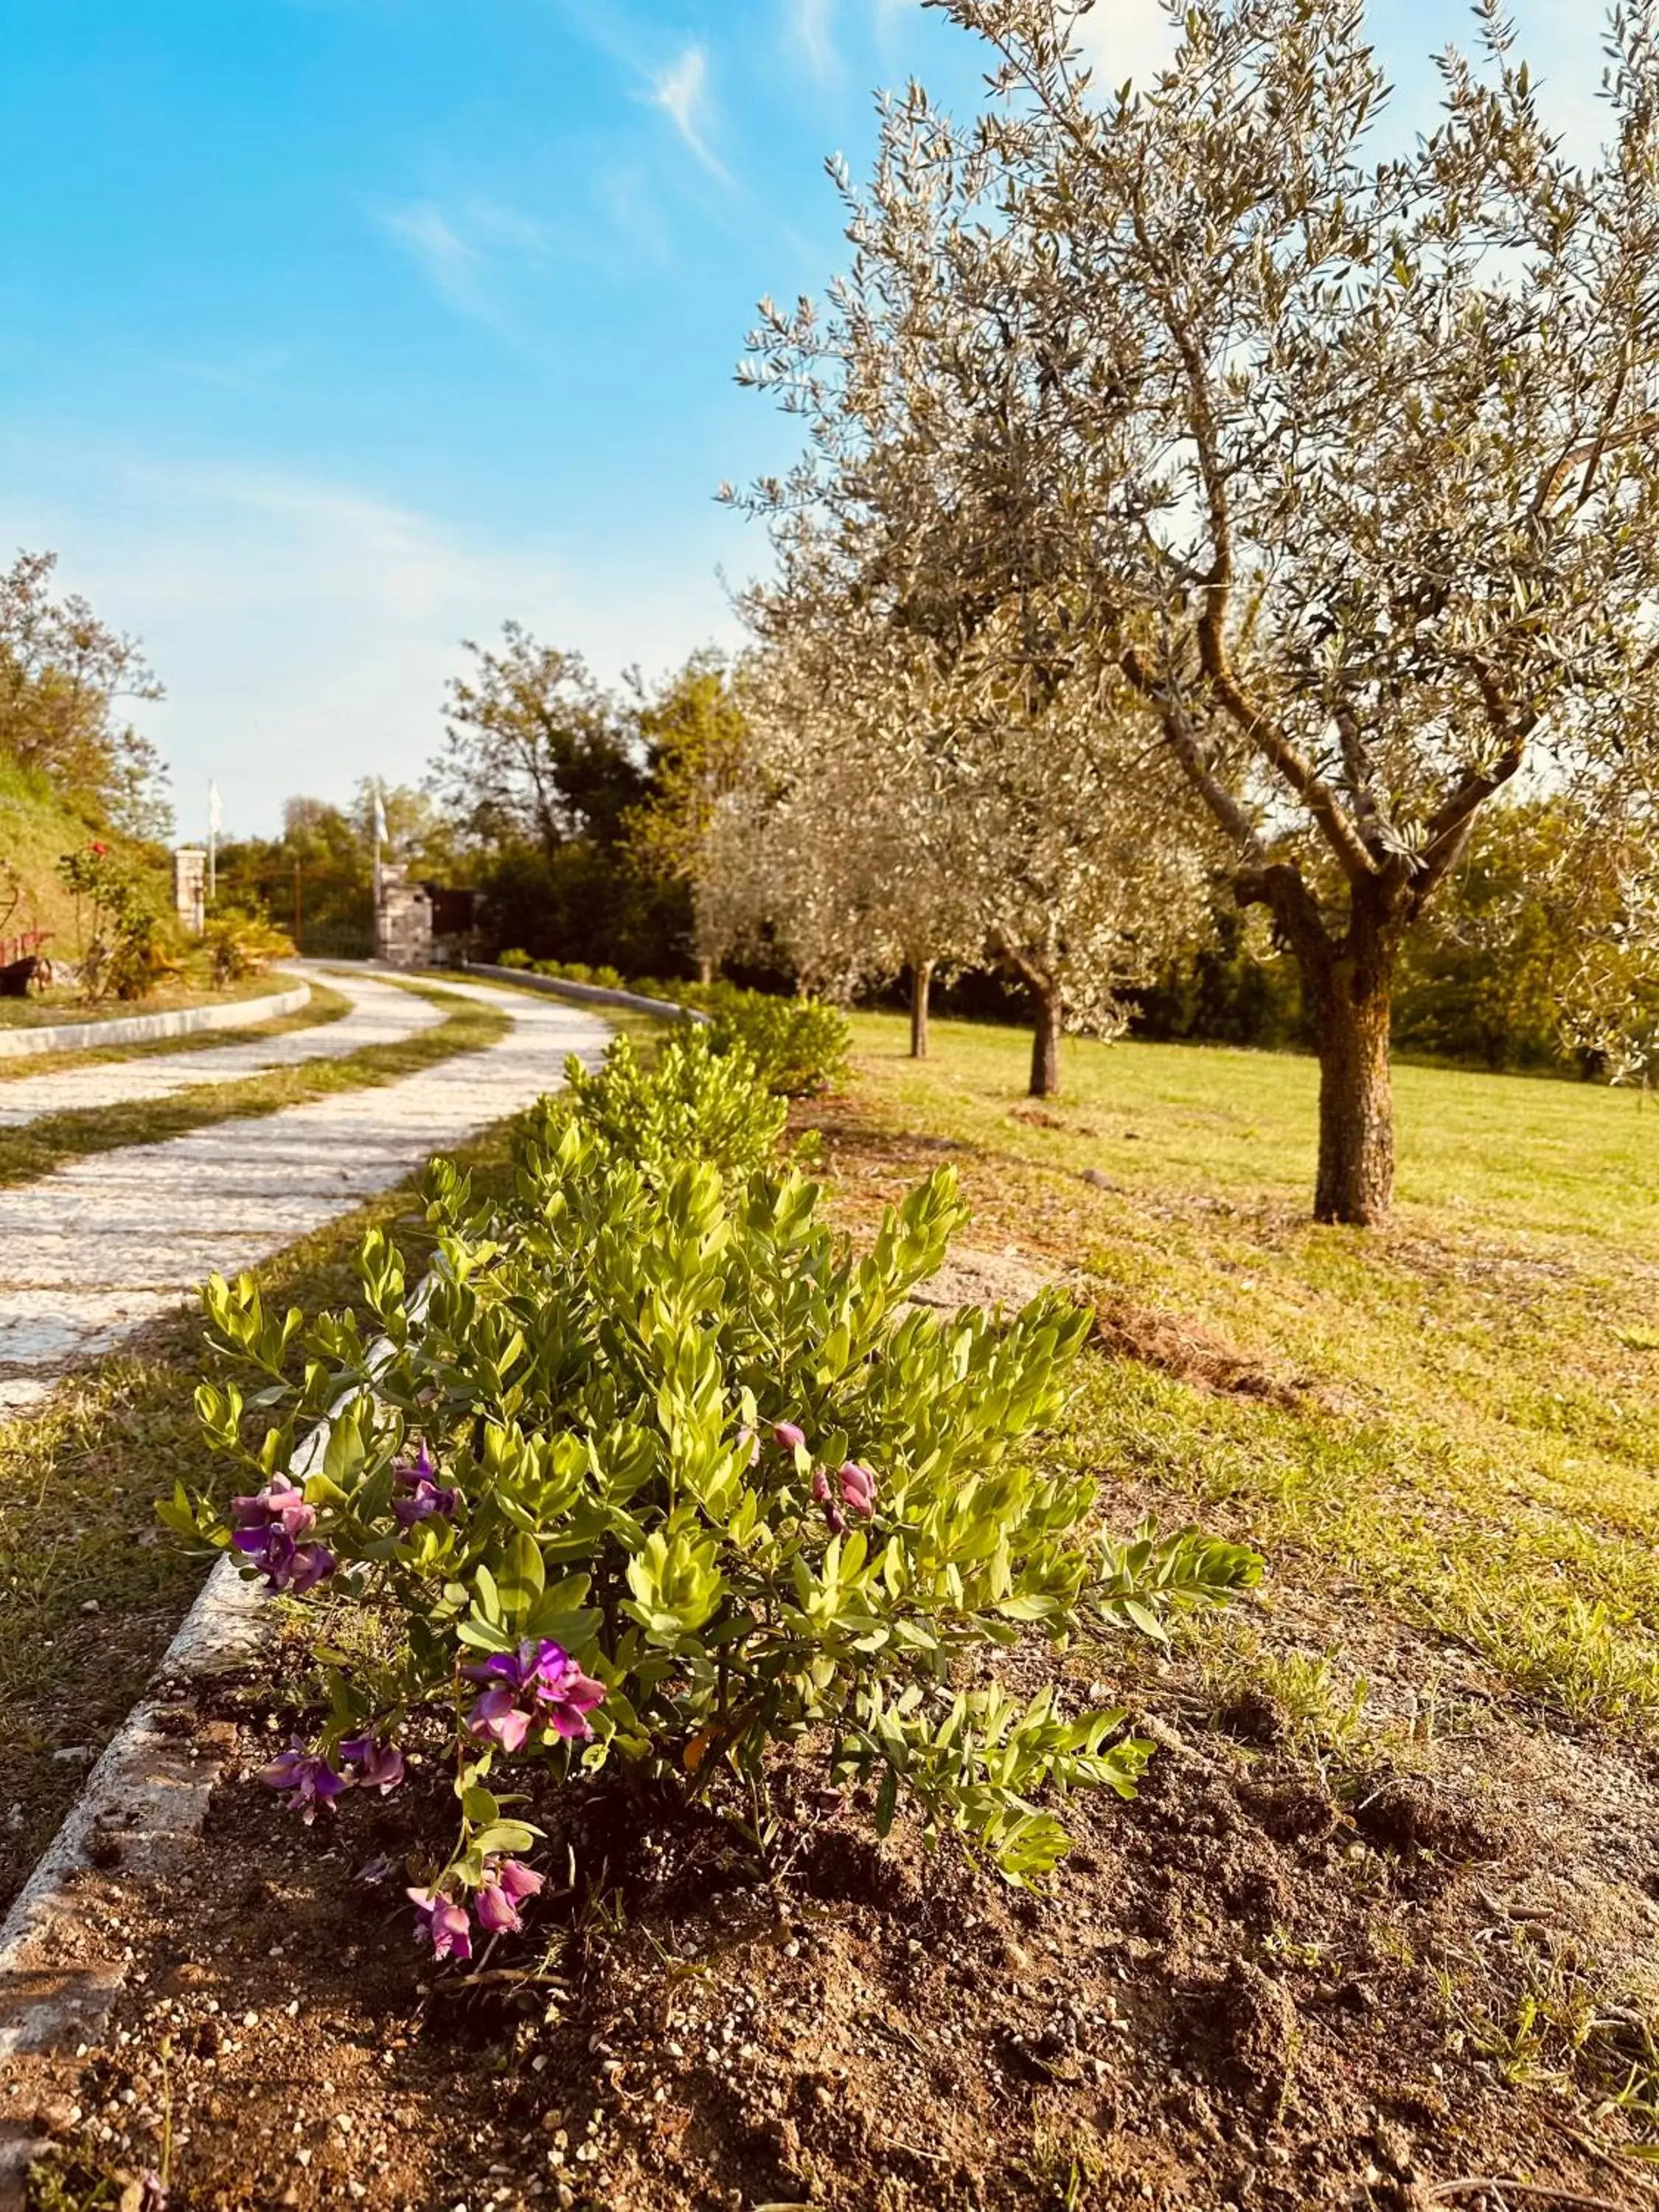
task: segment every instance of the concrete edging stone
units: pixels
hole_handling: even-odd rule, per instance
[[[673,1002],[616,989],[543,975],[532,971],[483,963],[469,963],[464,973],[524,988],[583,1005],[609,1005],[629,1008],[661,1017],[707,1024],[708,1015]]]
[[[0,1059],[50,1053],[85,1051],[228,1029],[249,1028],[300,1012],[311,1000],[310,986],[301,981],[285,992],[213,1006],[179,1009],[150,1015],[25,1029],[0,1029]]]
[[[125,1984],[131,1960],[100,1929],[96,1906],[116,1902],[124,1889],[175,1870],[197,1843],[226,1759],[190,1731],[168,1723],[196,1687],[256,1660],[270,1638],[270,1617],[264,1592],[228,1552],[217,1560],[141,1698],[93,1766],[86,1784],[0,1925],[0,2082],[19,2058],[72,2056],[100,2033]],[[22,2206],[29,2167],[50,2148],[53,2139],[35,2101],[0,2109],[0,2212]],[[309,1433],[290,1462],[290,1473],[301,1481],[321,1462],[332,1425],[332,1413]],[[382,1338],[368,1348],[371,1369],[392,1356],[392,1346]],[[411,1316],[422,1311],[431,1285],[424,1278],[408,1301]],[[353,1389],[337,1401],[333,1414],[360,1393]],[[112,1871],[98,1869],[112,1856]]]

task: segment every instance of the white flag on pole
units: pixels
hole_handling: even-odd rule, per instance
[[[381,787],[377,779],[374,787],[373,800],[373,832],[377,848],[386,842],[387,835],[386,819]]]
[[[210,779],[208,788],[208,819],[210,830],[216,834],[222,826],[222,811],[221,796],[216,781]]]

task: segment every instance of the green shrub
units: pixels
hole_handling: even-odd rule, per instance
[[[599,965],[592,970],[592,981],[597,986],[613,990],[620,990],[626,988],[624,979],[618,970],[610,965]]]
[[[202,1385],[197,1404],[210,1443],[252,1473],[229,1529],[179,1490],[162,1515],[173,1528],[234,1544],[247,1570],[297,1594],[320,1583],[392,1608],[404,1632],[396,1657],[338,1665],[321,1738],[275,1759],[264,1777],[310,1814],[356,1781],[390,1787],[402,1772],[398,1739],[416,1711],[454,1731],[458,1834],[414,1893],[439,1949],[467,1954],[471,1923],[514,1926],[537,1830],[507,1812],[516,1764],[592,1771],[621,1759],[688,1797],[740,1784],[763,1848],[772,1753],[811,1734],[833,1788],[872,1781],[882,1832],[908,1792],[931,1833],[951,1826],[1016,1882],[1052,1869],[1068,1841],[1044,1794],[1101,1785],[1129,1796],[1150,1751],[1114,1709],[1067,1713],[1050,1688],[1022,1704],[983,1676],[983,1655],[1035,1629],[1059,1644],[1074,1627],[1158,1629],[1158,1610],[1217,1601],[1255,1578],[1255,1557],[1189,1533],[1116,1545],[1095,1526],[1096,1484],[1048,1460],[1036,1440],[1060,1417],[1088,1314],[1050,1291],[1006,1322],[975,1310],[942,1318],[908,1295],[939,1262],[965,1212],[949,1170],[933,1176],[886,1215],[872,1249],[856,1255],[821,1221],[817,1187],[765,1152],[782,1119],[742,1056],[698,1031],[672,1041],[649,1078],[624,1046],[524,1127],[511,1199],[485,1206],[452,1165],[434,1163],[426,1187],[436,1251],[424,1291],[410,1297],[400,1259],[378,1231],[365,1239],[359,1273],[386,1342],[372,1352],[351,1313],[268,1314],[251,1278],[206,1289],[211,1343],[258,1387],[250,1401],[228,1375]],[[301,1429],[341,1401],[321,1465],[295,1490],[283,1484]],[[251,1450],[243,1427],[254,1405],[276,1421]],[[287,1375],[296,1340],[307,1356],[302,1384]]]
[[[291,939],[261,916],[230,908],[215,916],[209,923],[203,939],[210,955],[214,981],[218,987],[264,973],[274,960],[292,957],[295,949]]]
[[[530,956],[521,949],[513,948],[501,951],[499,955],[495,964],[507,969],[516,970],[528,970],[540,963],[532,963]]]
[[[835,1088],[846,1078],[851,1031],[841,1011],[813,999],[782,997],[718,982],[678,987],[672,994],[682,1003],[708,1013],[715,1040],[724,1048],[738,1045],[751,1057],[770,1090],[787,1097],[808,1096]]]
[[[177,923],[160,912],[151,884],[141,877],[130,861],[96,839],[59,859],[56,873],[75,899],[81,948],[78,966],[81,995],[90,1003],[112,997],[126,1001],[141,1000],[163,981],[183,972],[175,954]]]
[[[559,1131],[573,1116],[583,1122],[610,1152],[661,1183],[690,1158],[707,1162],[727,1176],[750,1176],[772,1159],[787,1122],[787,1104],[761,1085],[753,1065],[741,1051],[720,1052],[706,1027],[684,1024],[662,1045],[650,1073],[645,1073],[628,1038],[618,1038],[608,1049],[602,1069],[590,1073],[574,1057],[566,1065],[567,1091],[534,1109],[526,1126],[544,1146],[552,1146]]]

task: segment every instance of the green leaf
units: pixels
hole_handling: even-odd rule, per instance
[[[519,1853],[529,1850],[544,1832],[526,1823],[511,1820],[495,1821],[471,1836],[470,1849],[479,1855]]]
[[[507,1619],[516,1620],[526,1613],[542,1595],[546,1582],[542,1553],[534,1537],[523,1530],[515,1534],[507,1548],[496,1587],[501,1607]]]

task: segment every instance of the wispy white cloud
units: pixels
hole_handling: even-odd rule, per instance
[[[434,287],[450,304],[468,313],[478,311],[477,281],[483,256],[477,247],[463,238],[441,209],[428,200],[381,210],[380,224],[420,267]]]
[[[711,634],[728,636],[734,627],[708,566],[631,551],[621,574],[564,538],[479,531],[348,483],[282,466],[195,461],[18,434],[0,441],[9,488],[8,527],[19,543],[61,547],[64,587],[84,592],[109,619],[140,635],[169,689],[167,700],[140,714],[171,766],[181,820],[211,775],[223,791],[228,826],[238,832],[275,827],[283,798],[300,791],[342,800],[362,774],[415,781],[439,745],[445,684],[465,666],[462,637],[488,638],[510,614],[555,641],[579,645],[606,678],[636,659],[653,669],[674,664]]]
[[[428,199],[377,210],[377,222],[415,262],[442,299],[457,311],[494,325],[501,320],[488,280],[505,266],[543,263],[557,241],[551,228],[506,203],[474,194],[450,209]]]
[[[834,37],[835,0],[788,0],[790,31],[816,77],[825,82],[835,81],[841,75],[841,64]],[[883,0],[884,8],[890,0]]]
[[[730,174],[712,149],[707,136],[707,105],[708,55],[704,46],[693,43],[674,62],[652,77],[649,101],[666,113],[688,149],[709,172],[725,182],[731,183]]]

